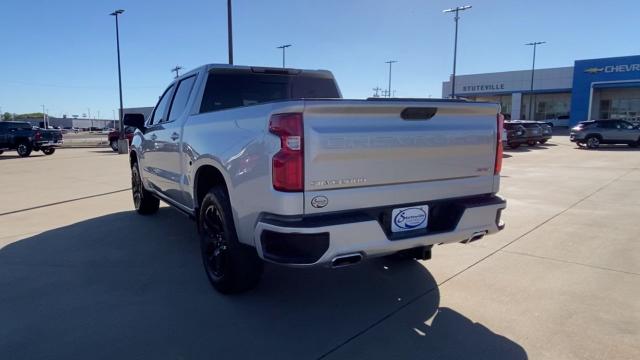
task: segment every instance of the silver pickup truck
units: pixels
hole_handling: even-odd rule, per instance
[[[498,195],[502,154],[502,117],[497,104],[454,100],[404,99],[344,100],[331,72],[222,65],[206,65],[180,76],[165,90],[148,120],[141,114],[127,114],[123,123],[137,128],[130,149],[133,200],[138,214],[156,213],[160,199],[196,220],[205,270],[214,287],[224,294],[252,289],[260,279],[264,261],[299,267],[322,265],[337,267],[354,264],[366,258],[395,254],[407,258],[428,259],[434,244],[471,242],[502,229],[501,212],[507,204]]]

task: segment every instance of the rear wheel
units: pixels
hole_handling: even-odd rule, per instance
[[[31,145],[29,143],[25,142],[21,143],[20,143],[17,148],[17,152],[20,157],[28,157],[31,153],[33,149]]]
[[[202,202],[198,216],[198,229],[200,237],[202,261],[207,275],[213,287],[218,291],[225,294],[237,293],[253,289],[258,283],[263,271],[263,262],[258,256],[255,248],[242,244],[238,240],[228,199],[225,190],[219,187],[214,187],[206,194]]]
[[[508,144],[511,149],[515,149],[520,147],[521,144],[517,143],[510,143]]]
[[[535,141],[531,140],[527,142],[527,145],[531,147],[532,146],[534,146],[538,143]]]
[[[41,150],[43,151],[42,152],[46,155],[51,155],[55,152],[55,148],[45,148]]]
[[[111,148],[114,152],[118,152],[118,141],[116,140],[111,140],[110,142],[110,146]]]
[[[2,150],[0,150],[0,155],[2,155],[4,151]]]
[[[150,192],[145,189],[140,176],[137,162],[132,164],[132,192],[133,200],[136,211],[140,214],[145,215],[152,214],[158,211],[159,207],[159,199],[154,196]]]
[[[591,136],[586,139],[586,144],[589,149],[595,149],[599,147],[600,145],[600,139],[596,136]]]

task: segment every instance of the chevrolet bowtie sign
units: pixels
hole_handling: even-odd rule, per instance
[[[584,70],[585,73],[593,74],[606,73],[620,73],[633,72],[640,71],[640,64],[630,64],[626,65],[612,65],[601,67],[591,67]]]

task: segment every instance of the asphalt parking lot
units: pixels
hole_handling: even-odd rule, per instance
[[[128,159],[104,148],[59,150],[52,156],[35,155],[23,160],[10,151],[0,157],[0,359],[112,359],[116,358],[195,359],[209,358],[323,359],[463,359],[640,359],[640,151],[623,147],[611,147],[593,151],[578,149],[561,135],[544,146],[506,151],[501,193],[508,201],[505,231],[472,244],[435,247],[432,261],[399,263],[380,259],[349,268],[300,270],[269,266],[257,290],[238,296],[225,297],[212,290],[201,267],[195,228],[190,220],[166,206],[149,218],[135,215],[130,197]]]

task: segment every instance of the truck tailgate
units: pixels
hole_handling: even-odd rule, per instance
[[[389,204],[389,196],[392,192],[400,204],[405,199],[412,199],[416,201],[431,200],[447,195],[446,186],[457,187],[452,193],[462,196],[492,193],[494,186],[493,182],[497,132],[496,116],[499,111],[498,104],[450,101],[404,100],[367,101],[363,100],[334,100],[330,101],[306,101],[304,110],[305,198],[341,189],[368,188],[363,191],[339,191],[346,197],[359,193],[366,194],[367,199],[349,199],[352,204],[363,202],[375,207],[378,202]],[[305,212],[319,212],[317,208],[309,207],[310,199],[305,199]],[[329,206],[322,211],[343,210]]]

